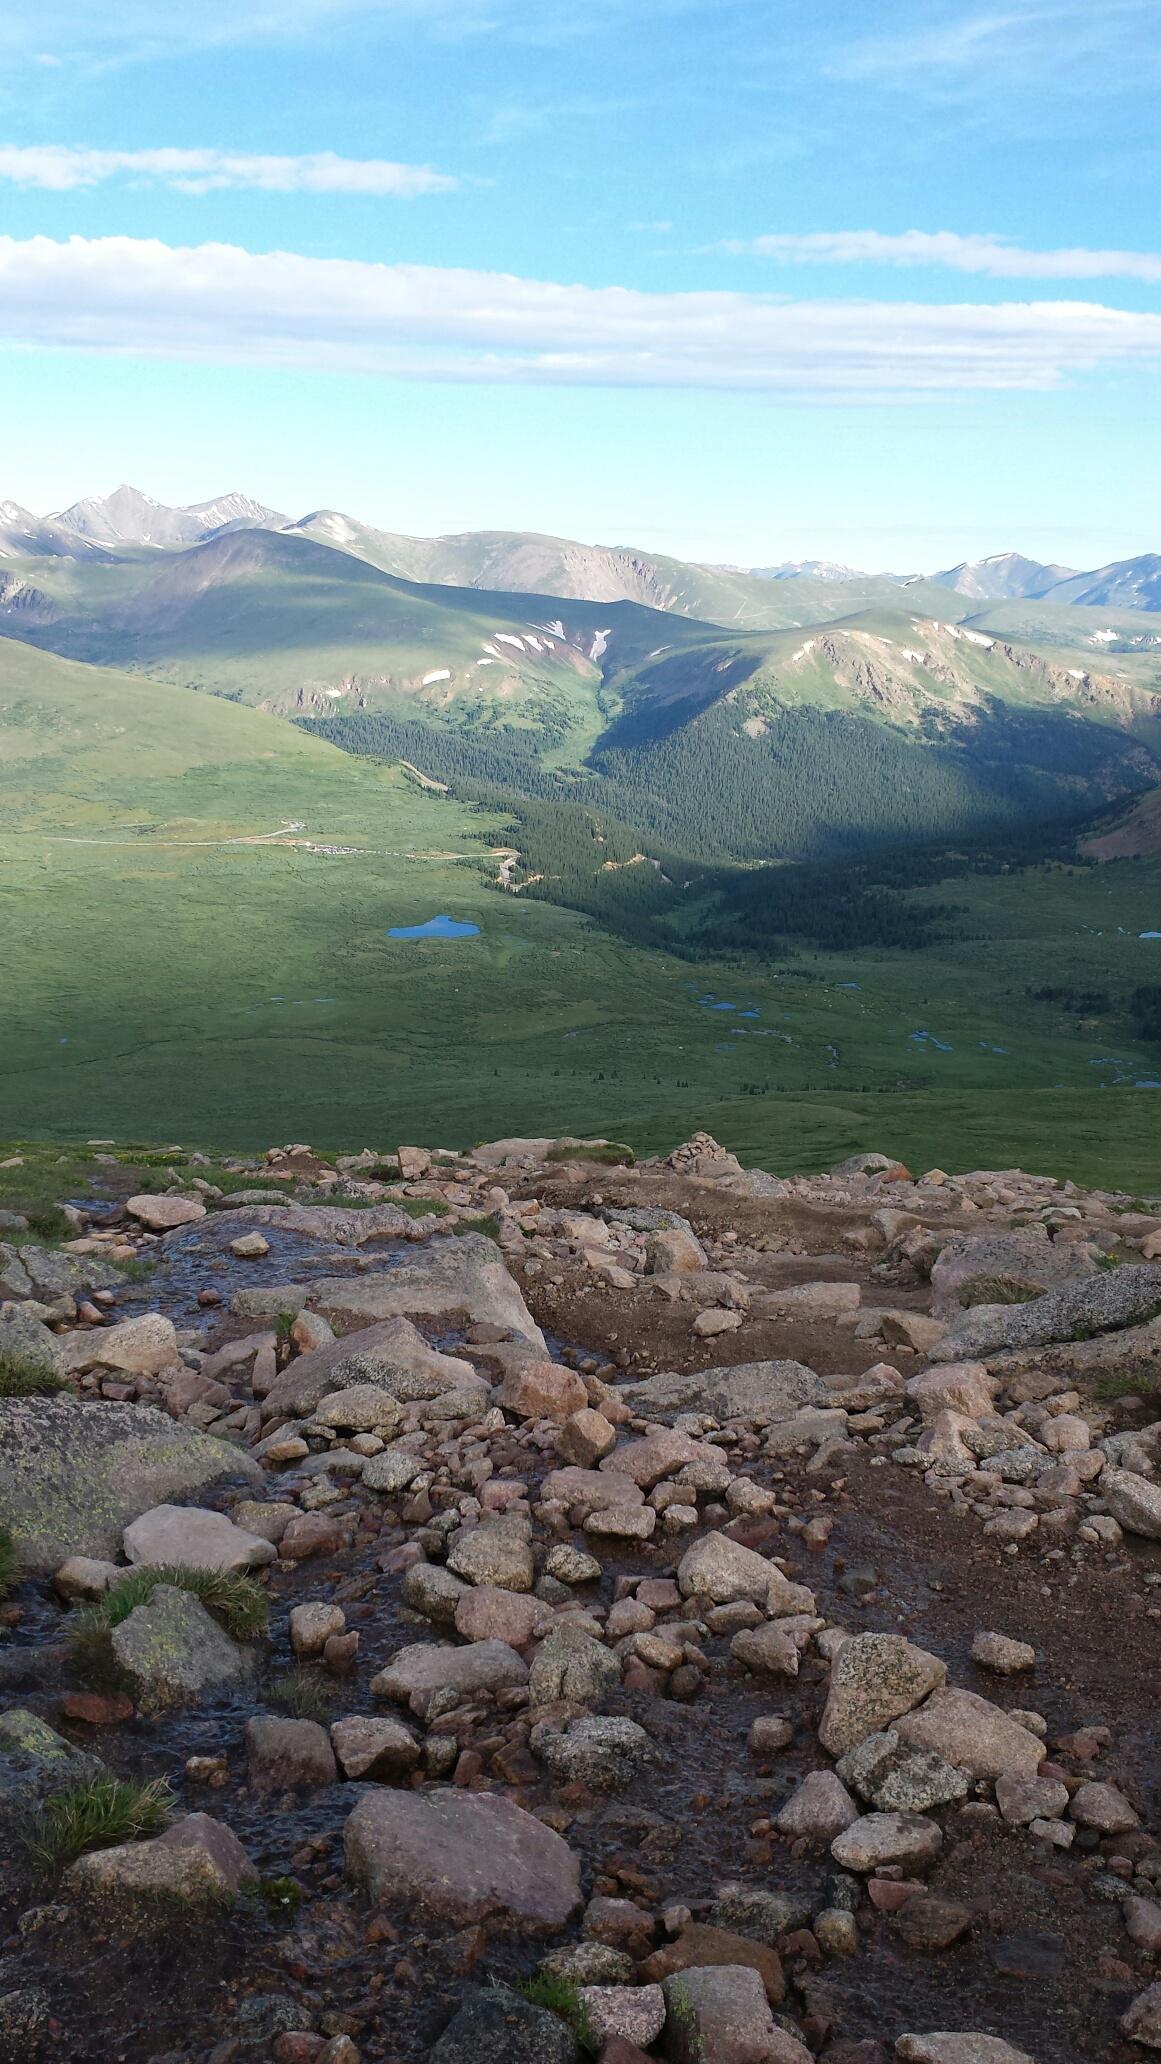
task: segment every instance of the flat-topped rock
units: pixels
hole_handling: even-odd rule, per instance
[[[895,1729],[903,1740],[921,1748],[933,1749],[949,1762],[969,1771],[974,1777],[994,1781],[1002,1776],[1035,1777],[1046,1751],[1040,1739],[998,1707],[970,1691],[944,1685],[935,1690],[921,1709],[898,1718]]]
[[[122,1540],[128,1561],[136,1565],[179,1565],[223,1571],[242,1571],[262,1566],[274,1560],[277,1550],[269,1540],[241,1528],[223,1514],[214,1511],[168,1504],[155,1507],[127,1526]]]
[[[820,1743],[835,1757],[843,1756],[870,1734],[878,1732],[912,1709],[946,1680],[946,1666],[939,1659],[900,1636],[864,1632],[844,1642],[833,1662],[828,1697],[819,1728]]]
[[[528,1682],[528,1664],[503,1641],[489,1640],[458,1646],[435,1643],[418,1643],[401,1649],[372,1681],[371,1690],[377,1696],[405,1703],[415,1695],[449,1688],[458,1693],[492,1692]]]
[[[790,1415],[801,1405],[824,1405],[832,1402],[828,1386],[814,1371],[795,1361],[772,1360],[679,1374],[671,1371],[620,1388],[619,1394],[637,1416],[665,1421],[689,1410],[706,1413],[721,1421],[741,1419],[764,1425]]]
[[[347,1821],[344,1838],[348,1873],[375,1902],[389,1899],[416,1903],[430,1913],[463,1928],[501,1917],[537,1934],[555,1933],[564,1927],[581,1903],[580,1861],[559,1834],[500,1794],[441,1788],[421,1791],[367,1791]]]
[[[206,1216],[206,1207],[199,1199],[181,1196],[153,1195],[145,1193],[130,1197],[126,1203],[126,1210],[143,1225],[153,1231],[164,1231],[199,1221]]]
[[[196,1432],[151,1407],[131,1403],[83,1402],[69,1396],[0,1400],[0,1511],[14,1531],[25,1565],[33,1572],[53,1570],[72,1554],[107,1559],[119,1553],[125,1526],[156,1505],[236,1476],[261,1481],[261,1467],[240,1448]]]
[[[261,1403],[264,1420],[313,1414],[332,1394],[363,1393],[374,1388],[397,1402],[428,1400],[447,1392],[474,1394],[481,1410],[486,1402],[488,1387],[473,1366],[462,1358],[445,1355],[434,1349],[406,1318],[397,1317],[355,1331],[300,1357],[281,1372]],[[351,1409],[369,1407],[369,1399],[352,1399]]]
[[[526,1342],[541,1356],[547,1359],[547,1346],[494,1242],[475,1233],[436,1241],[411,1262],[381,1274],[320,1279],[314,1286],[313,1300],[324,1314],[337,1313],[372,1321],[420,1315],[437,1316],[462,1312],[473,1322],[501,1326],[505,1336]]]

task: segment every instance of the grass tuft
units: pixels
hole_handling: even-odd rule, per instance
[[[11,1529],[6,1526],[0,1526],[0,1600],[4,1600],[15,1587],[20,1578],[21,1570],[19,1555]]]
[[[580,2044],[594,2053],[598,2041],[578,1984],[574,1981],[544,1971],[520,1982],[516,1989],[526,2000],[555,2014],[567,2024]]]
[[[49,1368],[31,1368],[0,1355],[0,1396],[9,1398],[33,1396],[58,1392],[69,1387],[65,1378]]]
[[[81,1854],[158,1834],[169,1824],[175,1800],[168,1786],[160,1779],[144,1785],[106,1775],[53,1795],[42,1805],[24,1836],[24,1846],[37,1872],[55,1878]]]
[[[193,1593],[221,1622],[234,1640],[254,1639],[265,1631],[268,1621],[268,1600],[253,1578],[241,1572],[224,1572],[183,1565],[164,1565],[136,1568],[108,1590],[98,1601],[73,1613],[67,1625],[67,1638],[75,1667],[83,1675],[102,1683],[109,1680],[113,1667],[108,1636],[162,1584]]]
[[[1014,1278],[979,1276],[964,1281],[957,1294],[962,1307],[969,1308],[978,1305],[1017,1305],[1034,1301],[1045,1293],[1038,1287]]]
[[[271,1683],[267,1692],[267,1703],[293,1718],[314,1720],[324,1725],[334,1710],[334,1695],[331,1689],[319,1676],[307,1669],[299,1667],[291,1670]]]

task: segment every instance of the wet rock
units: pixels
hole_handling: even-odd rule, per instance
[[[438,1353],[406,1318],[394,1317],[322,1346],[302,1356],[279,1375],[261,1404],[264,1420],[314,1414],[331,1394],[370,1388],[399,1403],[435,1399],[445,1394],[473,1396],[480,1408],[486,1402],[487,1386],[472,1364],[463,1359]]]
[[[498,1393],[498,1403],[521,1419],[550,1419],[566,1421],[587,1406],[587,1394],[583,1381],[574,1371],[549,1361],[521,1362],[508,1371]]]
[[[664,1982],[673,1974],[695,1968],[744,1968],[756,1974],[768,2001],[778,2005],[784,1997],[785,1985],[780,1958],[775,1950],[745,1936],[704,1924],[688,1922],[675,1939],[655,1951],[641,1963],[639,1975],[650,1982]]]
[[[161,1313],[151,1312],[121,1322],[111,1328],[75,1337],[77,1349],[84,1354],[86,1363],[130,1374],[151,1376],[179,1361],[176,1333],[171,1321]],[[73,1366],[85,1366],[76,1360],[75,1354],[70,1352]]]
[[[946,1679],[946,1666],[936,1657],[899,1636],[870,1633],[853,1636],[843,1643],[833,1663],[828,1697],[819,1730],[820,1742],[833,1756],[841,1756],[865,1738],[911,1710]]]
[[[13,1708],[0,1714],[0,1831],[9,1845],[34,1812],[51,1796],[109,1774],[100,1758],[79,1750],[36,1715],[24,1708]]]
[[[124,1553],[135,1566],[186,1566],[224,1572],[251,1570],[275,1560],[275,1550],[270,1541],[242,1529],[221,1513],[205,1509],[164,1504],[144,1513],[126,1528],[123,1538]]]
[[[247,1721],[245,1733],[250,1782],[257,1791],[312,1789],[336,1782],[338,1774],[335,1759],[326,1730],[319,1723],[308,1720],[258,1715]]]
[[[1137,1996],[1121,2019],[1120,2026],[1123,2033],[1136,2044],[1153,2049],[1161,2049],[1161,1981],[1151,1986]]]
[[[341,1635],[345,1627],[345,1616],[341,1607],[321,1601],[314,1601],[292,1607],[289,1617],[289,1630],[292,1649],[298,1657],[321,1655],[332,1635]]]
[[[538,1632],[547,1631],[552,1622],[552,1611],[540,1599],[490,1585],[466,1589],[456,1604],[455,1623],[457,1631],[469,1642],[499,1640],[518,1650],[526,1647]]]
[[[933,1894],[922,1893],[912,1896],[893,1919],[891,1931],[913,1949],[936,1952],[949,1948],[970,1930],[974,1919],[971,1909],[958,1902]]]
[[[144,1405],[115,1402],[83,1403],[72,1397],[0,1400],[0,1509],[13,1529],[25,1564],[32,1572],[51,1571],[73,1553],[106,1559],[118,1553],[125,1526],[162,1500],[199,1491],[210,1484],[236,1475],[258,1480],[260,1467],[239,1449],[176,1424],[169,1416]]]
[[[1036,1651],[1031,1645],[994,1632],[980,1632],[974,1637],[971,1650],[972,1658],[978,1665],[998,1675],[1010,1675],[1034,1668],[1036,1663]]]
[[[563,1625],[556,1628],[543,1642],[534,1659],[528,1677],[532,1705],[541,1706],[560,1700],[583,1705],[595,1705],[609,1689],[620,1683],[621,1665],[617,1656],[581,1628]]]
[[[598,2040],[605,2041],[615,2036],[640,2047],[655,2042],[666,2021],[666,2003],[660,1984],[643,1986],[583,1987],[581,1996],[593,2033]]]
[[[658,1754],[644,1729],[630,1719],[594,1716],[577,1718],[560,1731],[545,1725],[533,1729],[530,1745],[534,1753],[560,1783],[581,1782],[594,1791],[611,1792],[627,1788],[642,1771],[659,1761]]]
[[[295,1518],[298,1508],[289,1502],[261,1502],[254,1500],[242,1500],[232,1507],[231,1515],[235,1524],[247,1532],[269,1541],[278,1547],[291,1521]]]
[[[894,1729],[868,1736],[838,1761],[838,1773],[841,1779],[880,1810],[919,1813],[963,1799],[968,1791],[968,1778],[964,1772],[933,1751],[908,1747]]]
[[[193,1594],[172,1586],[157,1584],[146,1601],[134,1609],[109,1637],[115,1664],[126,1679],[138,1711],[153,1715],[186,1703],[249,1685],[254,1677],[254,1656],[234,1642]]]
[[[345,1536],[341,1525],[321,1511],[306,1511],[298,1514],[288,1525],[279,1544],[279,1552],[282,1560],[297,1561],[334,1554],[344,1546]]]
[[[242,1844],[227,1825],[202,1813],[184,1816],[157,1838],[86,1853],[70,1866],[64,1878],[65,1889],[76,1897],[98,1901],[102,1906],[126,1899],[200,1904],[233,1898],[245,1883],[258,1875]]]
[[[405,1573],[403,1585],[403,1601],[412,1610],[440,1625],[454,1626],[460,1604],[472,1594],[472,1587],[442,1565],[419,1562],[412,1565]]]
[[[771,2064],[776,2027],[758,1972],[743,1966],[688,1967],[664,1980],[663,1988],[666,2005],[666,2054],[673,2064],[699,2064],[708,2057],[715,2064]]]
[[[834,1771],[820,1770],[809,1773],[775,1818],[774,1825],[781,1834],[791,1839],[800,1837],[821,1845],[829,1845],[835,1837],[859,1819],[859,1809],[839,1776]]]
[[[1138,1826],[1138,1816],[1123,1794],[1112,1784],[1100,1782],[1088,1782],[1081,1785],[1072,1796],[1070,1811],[1072,1819],[1080,1826],[1092,1828],[1105,1835],[1124,1833]]]
[[[900,2036],[895,2045],[895,2055],[901,2064],[1036,2064],[1036,2060],[1002,2039],[983,2032],[960,2031],[919,2034],[910,2033]]]
[[[935,1859],[942,1845],[942,1833],[937,1823],[920,1814],[876,1812],[862,1817],[835,1838],[831,1845],[831,1854],[842,1868],[864,1873],[879,1866],[899,1864],[919,1869]]]
[[[1157,1954],[1161,1949],[1161,1905],[1155,1900],[1132,1894],[1123,1901],[1122,1914],[1127,1932],[1134,1943],[1151,1954]]]
[[[450,1689],[460,1694],[491,1693],[528,1682],[528,1665],[503,1641],[483,1641],[460,1647],[426,1643],[402,1648],[371,1682],[372,1694],[406,1704],[414,1696]]]
[[[455,1536],[447,1558],[447,1566],[453,1573],[472,1583],[520,1593],[531,1592],[535,1575],[534,1561],[527,1523],[517,1517],[486,1521],[474,1528],[464,1528]]]
[[[619,1393],[638,1416],[658,1420],[668,1420],[685,1411],[705,1412],[720,1420],[745,1419],[764,1425],[787,1416],[801,1405],[829,1405],[828,1385],[814,1371],[794,1361],[763,1361],[723,1368],[713,1368],[687,1374],[666,1373],[623,1387]]]
[[[1060,1780],[1043,1776],[1002,1776],[996,1780],[996,1801],[1004,1820],[1011,1825],[1031,1825],[1034,1821],[1055,1819],[1066,1810],[1069,1800],[1068,1788]]]
[[[586,1407],[572,1413],[564,1422],[556,1441],[557,1450],[566,1462],[585,1469],[592,1469],[615,1449],[617,1436],[615,1429],[600,1411]]]
[[[260,1259],[268,1255],[270,1251],[269,1243],[260,1232],[256,1231],[240,1235],[230,1242],[230,1253],[240,1259]]]
[[[125,1575],[125,1569],[109,1561],[83,1556],[72,1556],[67,1559],[53,1575],[53,1587],[59,1597],[67,1602],[95,1600]]]
[[[945,1686],[935,1691],[923,1708],[900,1719],[897,1730],[904,1740],[919,1748],[930,1749],[979,1778],[995,1781],[1002,1776],[1034,1777],[1044,1756],[1043,1743],[999,1708],[970,1692]]]
[[[753,1754],[763,1758],[778,1754],[792,1743],[794,1731],[792,1723],[782,1715],[762,1715],[752,1722],[747,1738],[747,1744]]]
[[[126,1202],[126,1210],[144,1226],[152,1231],[163,1231],[201,1220],[206,1214],[205,1205],[199,1200],[187,1197],[140,1194],[130,1197]]]
[[[574,2035],[557,2015],[528,2001],[504,1984],[493,1982],[485,1988],[473,1989],[458,2008],[455,2016],[429,2054],[429,2064],[499,2064],[579,2064],[580,2052]]]
[[[1129,1470],[1105,1467],[1099,1479],[1100,1494],[1111,1515],[1126,1531],[1149,1538],[1161,1539],[1161,1483],[1152,1482]]]
[[[809,1923],[811,1908],[808,1900],[796,1894],[741,1884],[726,1883],[719,1886],[708,1916],[711,1925],[719,1929],[738,1933],[774,1947],[782,1936]]]
[[[0,2054],[15,2059],[22,2059],[40,2054],[40,2045],[49,2036],[52,2013],[52,2003],[47,1992],[37,1986],[25,1986],[14,1990],[0,1992]]]
[[[377,1790],[366,1792],[346,1823],[345,1840],[348,1873],[367,1890],[372,1900],[411,1899],[434,1915],[463,1927],[501,1916],[534,1933],[559,1931],[580,1905],[580,1862],[560,1836],[500,1794],[431,1788],[422,1792]]]
[[[436,1241],[404,1265],[381,1274],[320,1279],[314,1286],[313,1301],[327,1316],[337,1313],[370,1321],[384,1321],[395,1318],[465,1313],[474,1322],[502,1327],[504,1337],[525,1342],[543,1357],[547,1347],[493,1241],[475,1232]]]
[[[859,1944],[859,1932],[855,1915],[843,1908],[826,1908],[816,1915],[813,1922],[813,1934],[819,1946],[826,1954],[847,1956],[855,1953]]]
[[[377,1779],[405,1777],[418,1764],[420,1757],[419,1745],[406,1727],[395,1719],[369,1716],[349,1716],[333,1723],[330,1729],[331,1746],[341,1773],[348,1779]]]

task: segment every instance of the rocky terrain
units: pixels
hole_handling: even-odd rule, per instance
[[[645,2064],[1090,2064],[1129,2064],[1161,2046],[1161,1808],[1155,1711],[1161,1644],[1161,1205],[1010,1171],[917,1175],[876,1153],[807,1179],[750,1172],[703,1134],[648,1164],[605,1142],[506,1140],[460,1155],[403,1147],[326,1163],[304,1145],[230,1164],[238,1179],[139,1189],[114,1158],[95,1156],[91,1195],[66,1202],[72,1236],[45,1246],[15,1212],[0,1220],[0,2059],[140,2064]]]

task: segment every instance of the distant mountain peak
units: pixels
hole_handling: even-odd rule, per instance
[[[1060,582],[1072,577],[1075,569],[1036,561],[1016,552],[1009,551],[990,555],[973,561],[966,561],[931,576],[934,582],[968,597],[987,600],[1041,597]]]

